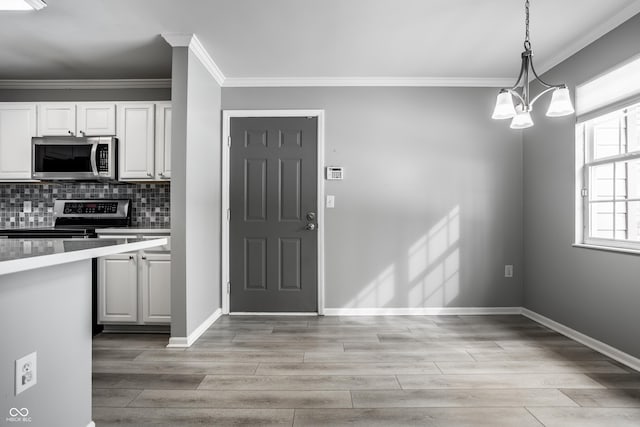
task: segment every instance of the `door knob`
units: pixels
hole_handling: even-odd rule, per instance
[[[306,219],[309,221],[313,221],[316,217],[316,216],[315,212],[309,212],[308,214],[307,212]]]
[[[308,223],[305,228],[307,230],[311,231],[315,230],[316,227],[315,224],[311,223]]]

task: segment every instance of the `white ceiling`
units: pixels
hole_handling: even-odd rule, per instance
[[[330,78],[361,77],[514,79],[518,70],[524,35],[524,0],[47,0],[48,7],[38,12],[14,13],[0,12],[0,79],[126,79],[169,78],[171,71],[171,50],[160,33],[194,33],[226,77],[239,83],[245,78]],[[538,72],[548,69],[640,11],[640,0],[531,0],[531,38]]]

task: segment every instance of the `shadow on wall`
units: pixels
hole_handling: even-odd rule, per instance
[[[409,284],[408,295],[408,307],[442,307],[452,304],[460,292],[460,250],[459,246],[460,234],[460,207],[456,206],[444,216],[426,233],[418,239],[409,247],[406,258],[407,265],[399,265],[395,262],[387,266],[372,280],[367,284],[365,288],[344,305],[345,308],[380,307],[389,306],[396,297],[397,282],[400,271],[406,271],[408,275],[407,279]]]

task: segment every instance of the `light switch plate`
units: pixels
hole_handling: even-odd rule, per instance
[[[334,208],[335,206],[335,196],[333,195],[327,195],[326,198],[326,208]]]

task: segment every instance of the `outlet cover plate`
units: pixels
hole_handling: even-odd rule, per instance
[[[33,386],[37,383],[37,353],[33,352],[15,361],[15,396]]]

